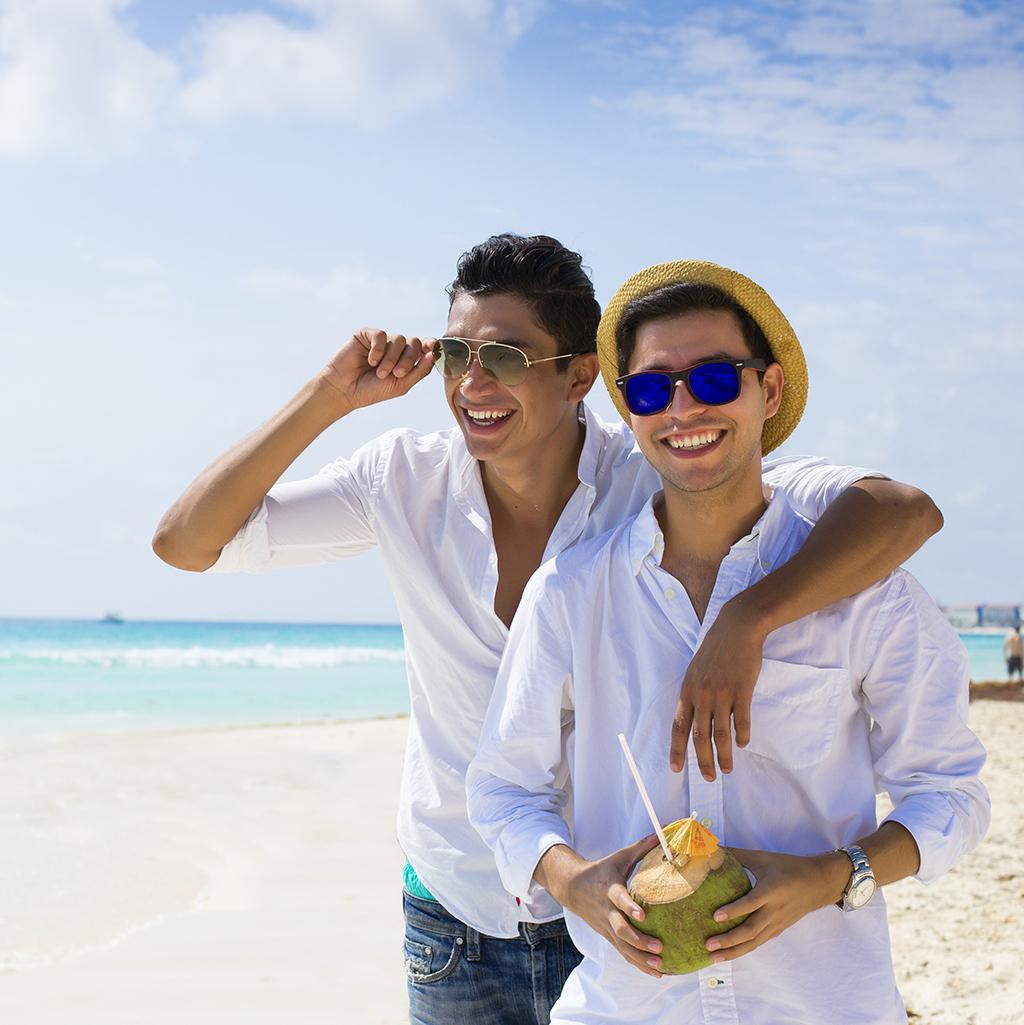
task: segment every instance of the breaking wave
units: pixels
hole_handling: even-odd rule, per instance
[[[285,647],[269,644],[257,646],[222,647],[193,646],[189,647],[85,648],[44,648],[17,650],[0,650],[0,664],[52,664],[56,665],[166,669],[227,668],[315,669],[354,664],[377,663],[403,663],[405,658],[404,651],[364,647],[329,646]]]

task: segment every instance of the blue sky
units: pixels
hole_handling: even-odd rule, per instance
[[[584,253],[602,301],[635,269],[666,259],[700,257],[732,265],[765,285],[792,321],[806,348],[812,377],[808,413],[787,448],[878,468],[928,489],[946,514],[947,527],[910,566],[942,602],[1022,600],[1022,349],[1019,326],[1024,130],[1024,16],[1017,5],[926,1],[672,4],[438,0],[131,3],[121,0],[0,0],[0,350],[0,413],[8,486],[0,496],[3,557],[0,615],[94,615],[115,607],[134,617],[392,620],[395,614],[375,555],[327,568],[254,579],[211,579],[173,572],[150,555],[149,539],[158,516],[203,465],[282,404],[359,325],[431,334],[445,325],[444,287],[462,250],[495,231],[550,232]],[[431,380],[403,401],[366,410],[335,426],[301,458],[289,476],[306,475],[390,426],[447,427],[439,380]],[[595,391],[593,406],[610,417],[611,403]]]

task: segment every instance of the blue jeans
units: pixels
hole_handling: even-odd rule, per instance
[[[521,923],[519,937],[507,939],[484,936],[449,914],[438,902],[419,899],[404,891],[405,933],[404,950],[411,1025],[548,1025],[551,1007],[559,996],[566,978],[582,959],[569,936],[563,919],[543,924]]]

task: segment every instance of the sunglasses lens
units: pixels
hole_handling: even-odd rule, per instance
[[[499,343],[484,343],[479,350],[479,358],[483,367],[494,375],[501,384],[513,386],[525,381],[528,369],[527,357],[519,349]]]
[[[689,387],[692,394],[698,402],[709,405],[721,405],[734,401],[739,394],[740,388],[739,370],[733,364],[724,362],[718,363],[713,362],[696,366],[689,373]]]
[[[637,415],[651,415],[663,411],[670,403],[672,391],[672,382],[667,374],[654,372],[639,374],[628,378],[623,387],[624,399],[631,412]]]
[[[468,369],[471,351],[469,345],[460,339],[450,338],[442,338],[437,340],[437,356],[435,364],[436,369],[446,378],[458,378],[465,374]]]

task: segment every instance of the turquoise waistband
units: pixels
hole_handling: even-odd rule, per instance
[[[403,881],[405,889],[413,896],[426,900],[435,901],[436,899],[424,885],[411,865],[407,860],[403,870]]]

